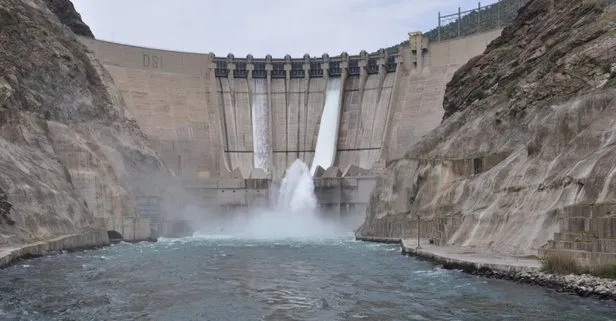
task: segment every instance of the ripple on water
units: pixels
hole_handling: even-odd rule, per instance
[[[177,239],[161,239],[158,243],[124,244],[92,251],[42,257],[5,269],[0,276],[0,320],[313,320],[611,320],[616,313],[616,307],[610,303],[586,299],[499,280],[490,280],[436,267],[432,264],[399,255],[399,246],[358,242],[348,238],[309,240],[305,239],[281,240],[237,239],[226,236],[200,236]]]

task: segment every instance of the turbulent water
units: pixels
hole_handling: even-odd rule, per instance
[[[316,208],[317,200],[314,191],[314,182],[306,164],[299,159],[294,161],[286,171],[282,181],[277,201],[276,210],[279,212],[290,213],[292,214],[301,212],[305,215],[313,215]]]
[[[329,78],[327,84],[325,101],[318,132],[317,141],[315,149],[315,153],[310,172],[314,174],[318,165],[327,170],[331,166],[334,160],[334,156],[336,149],[336,144],[338,128],[339,109],[339,102],[341,91],[341,78]]]
[[[318,321],[357,320],[608,320],[616,318],[616,306],[611,303],[596,301],[503,281],[489,280],[453,271],[442,270],[429,263],[401,256],[398,247],[357,242],[335,224],[329,224],[318,215],[312,180],[307,165],[297,160],[287,171],[279,192],[277,206],[269,210],[253,211],[240,220],[235,220],[217,235],[203,232],[189,238],[177,239],[163,239],[157,243],[121,244],[97,250],[42,257],[18,263],[0,273],[0,320],[14,321],[33,320],[173,320],[234,320],[313,320]]]
[[[274,192],[276,196],[275,204],[269,208],[253,208],[234,216],[207,222],[206,226],[199,229],[203,235],[221,234],[238,238],[270,239],[275,238],[279,239],[296,238],[317,238],[328,237],[350,231],[354,228],[344,224],[338,220],[328,219],[320,213],[317,204],[317,199],[314,193],[314,184],[307,165],[300,160],[296,160],[287,169],[281,183],[280,189]]]
[[[269,151],[270,147],[269,132],[269,116],[267,107],[267,86],[266,79],[257,78],[253,80],[254,88],[252,99],[252,127],[253,129],[254,167],[263,169],[267,172],[270,172],[271,168],[271,164],[269,162]]]
[[[247,320],[577,320],[616,320],[616,308],[612,302],[597,301],[505,281],[484,279],[455,271],[443,270],[430,263],[399,255],[398,247],[357,242],[348,237],[317,239],[260,240],[218,237],[194,237],[182,239],[165,239],[157,243],[122,244],[98,250],[43,257],[22,262],[0,272],[0,320]]]

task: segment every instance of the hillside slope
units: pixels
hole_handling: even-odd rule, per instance
[[[517,18],[481,55],[472,59],[456,73],[447,87],[444,102],[445,115],[442,124],[427,135],[406,154],[405,158],[392,162],[379,180],[371,198],[366,220],[358,232],[365,236],[396,237],[416,235],[417,218],[421,217],[422,234],[438,244],[453,244],[477,247],[512,254],[534,254],[563,227],[559,223],[565,208],[582,204],[596,204],[616,201],[616,132],[616,93],[610,89],[616,77],[616,10],[612,1],[532,0],[521,9]]]
[[[96,217],[135,216],[135,195],[161,193],[155,183],[170,178],[170,173],[129,114],[109,75],[76,39],[73,33],[58,20],[42,0],[2,0],[0,4],[0,195],[6,194],[6,199],[0,198],[0,244],[20,243],[101,226]]]

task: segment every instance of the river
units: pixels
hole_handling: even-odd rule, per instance
[[[177,239],[163,239],[157,243],[121,244],[95,250],[47,256],[20,262],[0,272],[0,320],[233,320],[536,320],[616,320],[616,306],[615,302],[587,299],[542,288],[473,276],[457,271],[441,269],[431,263],[400,255],[398,246],[359,242],[350,237],[272,240],[206,236]]]

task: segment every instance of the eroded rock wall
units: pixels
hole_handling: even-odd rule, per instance
[[[70,0],[44,0],[50,10],[56,15],[61,22],[72,30],[75,34],[86,37],[95,38],[91,30],[88,25],[84,23],[82,19],[80,14],[76,11],[74,6]]]
[[[4,220],[0,220],[0,244],[17,243],[99,227],[103,217],[135,216],[135,198],[138,194],[159,193],[165,188],[156,184],[170,179],[170,173],[129,114],[109,75],[69,30],[60,23],[42,0],[8,0],[0,2],[0,189],[6,192],[7,200],[12,206]]]
[[[616,169],[616,115],[616,93],[610,88],[616,75],[613,68],[616,46],[616,11],[612,1],[563,1],[533,0],[521,9],[516,21],[504,30],[501,36],[490,44],[483,54],[472,59],[456,73],[447,87],[444,103],[445,115],[443,122],[408,152],[404,158],[390,164],[378,181],[369,206],[366,221],[359,230],[362,235],[380,237],[399,237],[404,225],[416,236],[416,219],[421,216],[423,234],[439,244],[456,244],[483,248],[511,254],[536,254],[559,230],[560,210],[573,204],[610,202],[616,199],[616,183],[612,180]]]

